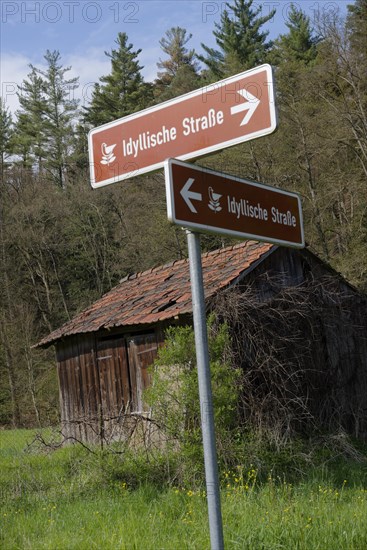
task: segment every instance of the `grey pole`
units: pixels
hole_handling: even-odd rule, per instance
[[[214,420],[209,359],[204,292],[201,257],[200,234],[187,230],[187,235],[190,270],[195,338],[201,417],[206,483],[211,550],[223,550],[224,546],[218,471],[215,436]]]

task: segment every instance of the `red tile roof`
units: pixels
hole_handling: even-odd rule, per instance
[[[178,260],[166,265],[126,277],[119,284],[84,311],[73,319],[41,340],[36,347],[49,345],[64,337],[80,333],[95,332],[102,328],[109,329],[114,327],[154,323],[188,313],[192,311],[189,265],[188,260]],[[206,299],[212,297],[221,289],[233,283],[242,275],[253,268],[262,257],[270,252],[274,245],[252,241],[246,241],[237,245],[217,250],[202,255],[202,261],[205,295]]]

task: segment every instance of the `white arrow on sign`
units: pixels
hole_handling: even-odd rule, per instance
[[[247,100],[247,103],[242,103],[242,104],[231,107],[231,114],[233,115],[243,111],[247,110],[247,113],[240,123],[240,126],[247,124],[250,120],[257,108],[260,103],[260,99],[259,99],[244,88],[236,92],[239,94],[245,99]]]
[[[184,186],[181,190],[180,193],[185,201],[191,212],[196,213],[198,212],[192,203],[191,200],[202,200],[202,194],[196,192],[190,191],[190,189],[195,180],[193,179],[195,178],[189,178],[186,182]]]

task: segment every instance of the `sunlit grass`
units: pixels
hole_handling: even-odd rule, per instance
[[[0,522],[1,526],[0,547],[6,549],[82,549],[92,548],[115,549],[205,549],[210,547],[207,520],[206,495],[202,487],[160,486],[145,483],[139,487],[131,487],[120,471],[118,476],[114,475],[102,456],[94,455],[79,447],[71,447],[48,453],[38,451],[24,452],[26,442],[32,439],[32,434],[23,432],[0,432],[0,469],[1,493]],[[221,472],[223,521],[226,549],[313,549],[331,550],[367,548],[367,491],[363,483],[346,479],[336,482],[328,475],[290,483],[287,479],[269,474],[261,482],[257,468],[251,464]],[[360,479],[365,480],[365,466],[361,465]]]

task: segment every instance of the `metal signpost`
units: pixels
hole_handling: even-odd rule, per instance
[[[187,231],[193,311],[196,355],[198,375],[199,392],[204,459],[210,536],[212,550],[222,550],[224,546],[219,483],[216,448],[214,416],[212,395],[207,333],[205,303],[201,258],[200,234]]]
[[[273,75],[271,67],[266,64],[218,82],[96,128],[90,132],[88,138],[91,181],[92,187],[96,188],[161,168],[167,158],[178,158],[184,160],[196,158],[239,143],[269,134],[276,129],[277,122],[274,95]]]

